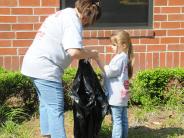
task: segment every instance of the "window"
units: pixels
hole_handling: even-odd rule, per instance
[[[101,19],[91,28],[99,28],[97,29],[104,28],[118,28],[122,27],[127,28],[150,28],[152,27],[153,7],[153,0],[101,0],[102,10],[102,15]],[[75,0],[61,0],[61,8],[70,7],[74,7]]]

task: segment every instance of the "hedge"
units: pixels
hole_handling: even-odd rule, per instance
[[[171,105],[183,104],[184,96],[184,69],[182,68],[175,68],[171,69],[167,68],[159,68],[157,69],[152,69],[141,71],[138,72],[132,82],[131,91],[131,101],[135,104],[140,104],[146,106],[156,106],[162,104],[173,104]]]
[[[153,69],[149,70],[139,71],[134,78],[131,83],[131,104],[147,106],[156,106],[162,104],[171,104],[175,105],[179,104],[183,104],[184,94],[184,68],[177,68],[175,69]],[[31,81],[28,77],[23,76],[20,72],[7,71],[0,67],[0,106],[5,104],[9,104],[12,106],[17,106],[25,109],[31,113],[38,109],[38,103],[37,96],[35,90]],[[65,98],[65,109],[67,110],[72,108],[72,102],[70,96],[72,83],[76,73],[76,68],[68,68],[65,72],[63,78],[63,82]],[[101,78],[100,71],[98,69],[96,72],[100,80]]]

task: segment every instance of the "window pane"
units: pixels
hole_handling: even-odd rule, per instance
[[[150,26],[150,23],[152,19],[150,16],[150,11],[152,15],[152,9],[151,11],[152,5],[151,0],[103,0],[101,1],[102,9],[102,16],[101,18],[95,26],[98,27],[124,27],[143,26]],[[74,4],[75,0],[65,0],[65,6],[68,7],[74,7]]]

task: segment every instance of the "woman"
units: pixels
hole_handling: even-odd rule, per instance
[[[101,14],[101,9],[98,3],[91,0],[77,0],[75,4],[75,8],[67,8],[57,12],[53,14],[46,18],[35,37],[35,38],[32,44],[29,48],[23,60],[21,72],[32,79],[38,94],[40,105],[39,104],[40,114],[40,123],[41,133],[43,136],[55,138],[65,138],[66,136],[64,126],[64,97],[62,84],[61,79],[65,68],[70,64],[73,59],[77,59],[90,58],[95,59],[98,55],[97,51],[84,49],[82,47],[82,28],[88,26],[94,23],[100,18]]]

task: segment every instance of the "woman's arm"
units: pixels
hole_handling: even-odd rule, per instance
[[[97,50],[92,50],[84,49],[70,48],[72,49],[68,49],[67,51],[70,55],[73,61],[73,59],[84,59],[89,58],[96,59],[98,57],[98,53]]]

